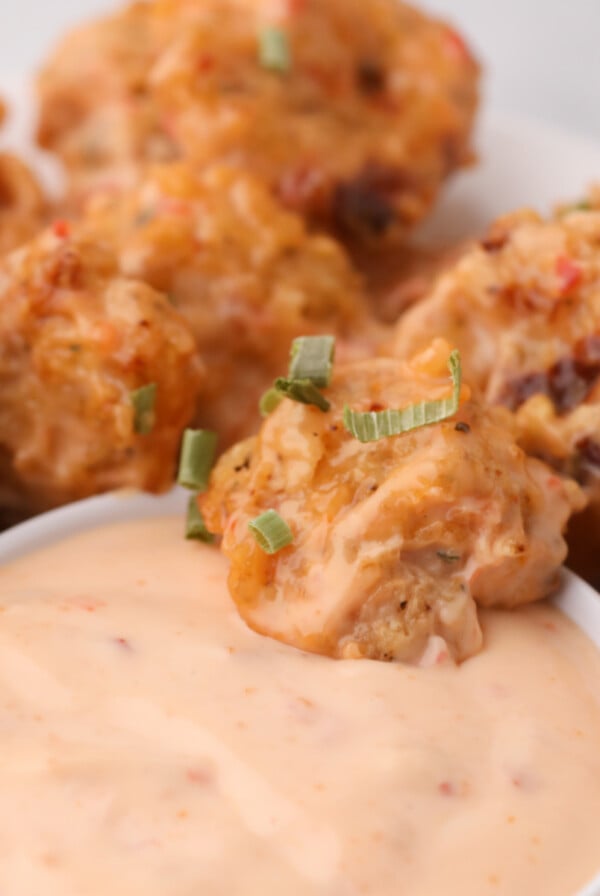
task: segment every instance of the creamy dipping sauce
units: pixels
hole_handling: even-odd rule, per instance
[[[336,661],[303,653],[252,633],[238,617],[225,589],[226,564],[216,550],[183,541],[179,518],[113,525],[68,540],[0,569],[0,893],[10,896],[282,896],[375,894],[400,896],[570,896],[598,871],[600,859],[600,655],[580,631],[553,608],[539,605],[510,614],[487,612],[483,618],[486,646],[482,654],[462,665],[423,669],[365,661]]]

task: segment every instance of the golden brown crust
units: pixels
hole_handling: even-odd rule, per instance
[[[466,253],[441,279],[428,298],[405,315],[398,323],[394,345],[395,354],[405,357],[434,336],[444,335],[461,349],[467,374],[489,402],[504,404],[514,412],[519,443],[528,451],[580,480],[593,503],[600,505],[600,251],[600,213],[591,201],[591,209],[578,204],[564,208],[549,221],[526,209],[498,220],[479,246]]]
[[[193,339],[186,323],[164,297],[141,282],[119,276],[113,255],[64,225],[57,232],[51,229],[23,248],[7,256],[0,267],[0,451],[14,503],[35,511],[102,491],[125,486],[159,491],[168,487],[172,480],[181,431],[192,416],[200,374]],[[150,383],[157,384],[156,423],[150,435],[135,434],[131,391]]]
[[[327,394],[332,406],[328,413],[286,400],[265,422],[257,439],[235,447],[219,461],[208,492],[199,500],[209,528],[223,535],[222,549],[231,561],[230,590],[242,616],[253,628],[302,648],[331,655],[419,660],[432,637],[443,638],[452,657],[461,660],[476,652],[482,643],[474,604],[510,606],[542,598],[552,590],[567,549],[561,534],[569,515],[583,504],[577,485],[559,478],[540,462],[526,457],[514,441],[504,411],[484,410],[463,391],[463,402],[455,419],[363,445],[346,432],[341,417],[345,405],[361,410],[403,406],[417,400],[438,398],[448,393],[447,345],[439,342],[410,364],[382,358],[337,368]],[[272,556],[264,554],[248,529],[248,522],[272,507],[286,520],[295,535],[293,545]]]
[[[26,242],[39,232],[47,221],[49,216],[49,207],[41,185],[29,167],[14,154],[2,152],[0,156],[0,256]]]
[[[275,376],[286,373],[290,342],[296,336],[329,331],[344,340],[356,335],[354,352],[378,339],[380,331],[370,323],[359,280],[341,248],[328,237],[309,234],[302,219],[282,209],[258,180],[221,165],[198,175],[185,163],[153,167],[144,173],[137,187],[118,197],[100,199],[91,205],[85,225],[90,237],[115,248],[122,274],[142,280],[168,294],[174,307],[190,322],[199,352],[209,372],[198,397],[197,423],[219,431],[224,445],[258,428],[258,398]]]
[[[64,158],[77,195],[107,184],[117,189],[130,180],[138,162],[186,156],[201,168],[217,160],[239,165],[264,179],[288,206],[351,240],[378,237],[389,231],[403,234],[427,212],[447,175],[471,160],[470,133],[477,100],[478,67],[461,38],[448,27],[395,0],[290,0],[275,6],[268,0],[159,0],[150,4],[138,4],[68,36],[39,78],[41,109],[40,141]],[[269,26],[285,31],[292,55],[288,72],[265,69],[259,58],[260,33]],[[98,83],[99,95],[88,87]]]

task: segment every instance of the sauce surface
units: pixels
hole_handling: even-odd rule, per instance
[[[183,541],[179,518],[112,525],[68,540],[0,569],[0,892],[16,896],[216,896],[407,894],[411,896],[570,896],[597,872],[600,861],[600,700],[600,655],[580,631],[551,607],[535,606],[510,614],[484,613],[485,650],[463,665],[423,669],[366,661],[336,661],[303,653],[252,633],[238,617],[225,589],[226,563],[215,550]]]

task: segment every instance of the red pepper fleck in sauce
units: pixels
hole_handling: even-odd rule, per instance
[[[59,238],[64,239],[69,237],[71,232],[71,227],[69,222],[63,219],[58,219],[53,222],[52,228],[54,235]]]
[[[555,268],[560,281],[560,287],[562,295],[568,293],[579,284],[582,278],[582,271],[581,267],[566,256],[558,256]]]
[[[456,791],[455,787],[451,782],[447,781],[442,781],[439,785],[438,789],[440,794],[444,796],[451,796],[455,795]]]

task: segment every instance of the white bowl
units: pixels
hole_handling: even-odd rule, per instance
[[[160,497],[131,493],[116,493],[92,498],[46,513],[13,528],[0,535],[0,564],[5,563],[83,531],[116,522],[179,514],[184,515],[187,498],[187,493],[176,487],[168,494]],[[582,629],[600,649],[600,595],[573,573],[564,569],[561,587],[552,602]],[[600,896],[600,876],[576,896]]]

